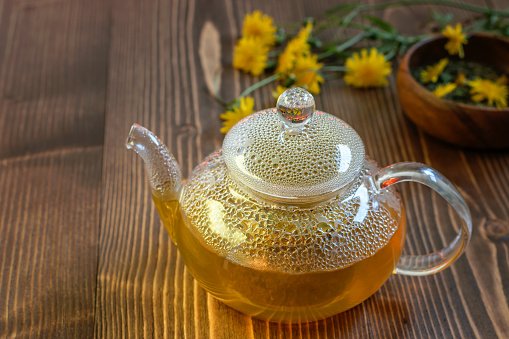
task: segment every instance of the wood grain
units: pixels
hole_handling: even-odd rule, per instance
[[[217,116],[222,110],[207,97],[205,84],[212,71],[199,57],[200,37],[204,29],[218,31],[221,37],[223,61],[222,96],[229,98],[235,96],[254,79],[231,71],[231,51],[244,14],[257,8],[283,21],[312,15],[328,7],[328,3],[296,2],[291,9],[280,10],[281,3],[259,2],[256,7],[250,2],[217,2],[213,12],[197,11],[206,3],[192,1],[188,3],[176,2],[168,9],[171,17],[178,20],[168,22],[158,14],[165,9],[161,3],[155,2],[142,8],[137,7],[139,26],[130,27],[114,20],[113,45],[110,63],[110,87],[120,89],[109,96],[105,153],[105,182],[108,192],[104,210],[111,210],[115,201],[123,205],[116,212],[112,212],[113,220],[106,220],[100,243],[110,252],[136,252],[125,261],[130,265],[125,266],[112,257],[100,256],[108,265],[100,268],[100,277],[117,274],[115,286],[136,286],[140,290],[151,290],[153,295],[140,295],[140,291],[126,289],[123,295],[99,292],[97,336],[117,336],[123,333],[141,333],[135,322],[142,319],[145,326],[159,328],[160,335],[166,337],[262,338],[269,337],[420,337],[462,337],[502,335],[508,331],[499,318],[491,318],[484,308],[471,312],[467,289],[456,289],[461,282],[471,280],[476,273],[465,267],[465,257],[456,268],[435,276],[420,278],[394,276],[370,299],[354,309],[322,322],[289,326],[268,323],[242,315],[207,295],[190,277],[173,246],[167,238],[150,204],[150,199],[141,162],[123,151],[119,131],[127,131],[131,122],[140,122],[157,133],[177,156],[185,174],[207,153],[220,144],[222,136],[217,133]],[[353,125],[365,140],[368,152],[383,165],[405,160],[428,162],[427,138],[403,117],[395,95],[394,81],[387,89],[361,91],[345,88],[341,81],[326,84],[316,103],[325,110],[335,113]],[[404,197],[409,203],[409,222],[414,228],[409,235],[407,250],[411,253],[429,252],[445,244],[442,233],[446,233],[453,218],[444,204],[440,204],[432,194],[420,187],[409,186],[402,189]],[[273,105],[269,89],[255,93],[255,99],[260,108]],[[162,298],[161,303],[167,322],[158,319],[152,309],[140,306]],[[115,10],[121,19],[135,10],[131,2]],[[155,273],[149,269],[160,265],[165,274],[152,280],[147,278]],[[132,320],[121,317],[122,312],[128,313],[130,304],[135,306]],[[132,54],[139,63],[127,63],[119,57]],[[481,331],[474,323],[477,317],[487,320]],[[110,281],[99,279],[100,291],[111,286]],[[165,44],[155,47],[166,32],[172,32]],[[103,322],[118,325],[112,332]],[[121,197],[135,194],[135,198],[122,201]],[[181,81],[166,82],[162,75]],[[152,234],[157,237],[158,243],[149,241]],[[204,127],[213,125],[215,130],[204,131]],[[154,85],[134,86],[143,81]],[[124,103],[136,97],[135,105]],[[226,13],[227,21],[217,13]],[[118,166],[122,164],[129,164],[125,169]],[[443,174],[452,175],[446,168]],[[474,290],[475,298],[481,294]],[[157,68],[161,74],[153,74]]]
[[[344,119],[357,130],[365,142],[366,152],[382,166],[406,160],[423,162],[435,168],[455,183],[468,200],[474,221],[473,239],[465,254],[451,268],[433,276],[421,277],[392,276],[369,300],[342,314],[314,323],[289,325],[264,322],[244,315],[220,303],[202,289],[186,269],[175,246],[171,242],[153,206],[142,162],[123,146],[131,123],[138,122],[155,132],[175,154],[186,177],[200,160],[222,144],[219,115],[223,109],[209,95],[218,63],[221,69],[220,94],[229,100],[257,80],[231,69],[232,53],[245,13],[258,9],[274,17],[276,22],[301,20],[333,6],[331,1],[173,0],[45,0],[0,1],[0,287],[0,337],[97,338],[139,337],[152,338],[509,338],[509,152],[485,152],[460,149],[427,136],[405,118],[399,105],[394,77],[386,88],[359,91],[345,86],[341,79],[328,82],[316,98],[317,106]],[[405,251],[412,254],[431,252],[449,243],[459,226],[457,217],[441,198],[422,186],[406,184],[399,189],[406,203],[409,229]],[[395,23],[402,32],[418,33],[424,29],[429,5],[380,11],[375,13]],[[256,110],[275,105],[269,87],[254,93]],[[456,19],[468,18],[467,12],[453,9]],[[507,6],[503,0],[488,2],[497,9]],[[472,0],[467,2],[484,5],[483,0]]]
[[[101,190],[102,152],[108,42],[108,17],[103,1],[2,1],[0,5],[0,218],[0,338],[55,338],[88,337],[93,336]]]

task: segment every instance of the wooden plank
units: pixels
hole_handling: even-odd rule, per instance
[[[474,229],[471,243],[464,256],[448,270],[431,277],[427,277],[423,292],[428,291],[429,295],[419,297],[426,302],[427,308],[433,308],[433,317],[424,323],[433,325],[430,329],[434,336],[475,337],[505,337],[509,334],[508,315],[508,300],[504,293],[503,281],[508,279],[506,262],[502,261],[497,268],[493,260],[494,255],[503,256],[506,252],[507,244],[499,243],[496,255],[490,241],[483,233],[484,223],[488,213],[477,208],[476,197],[490,206],[507,204],[507,199],[500,199],[497,203],[485,192],[492,181],[499,181],[500,185],[494,190],[503,192],[507,189],[502,182],[508,167],[500,166],[490,173],[485,172],[473,175],[472,171],[480,172],[478,168],[491,161],[487,160],[476,162],[464,160],[464,153],[480,156],[486,153],[481,151],[466,151],[438,141],[415,130],[415,137],[410,139],[419,140],[422,153],[415,160],[426,163],[440,171],[454,182],[465,195],[471,208]],[[416,235],[416,241],[409,246],[417,253],[442,246],[453,239],[452,223],[458,229],[458,221],[442,199],[425,189],[411,187],[402,189],[406,199],[419,198],[414,203],[415,217],[410,216],[409,224],[422,225]],[[455,14],[456,20],[463,20],[469,16],[460,10],[448,10]],[[500,212],[496,215],[490,214],[494,219],[507,221],[507,212]],[[507,152],[499,152],[496,160],[507,160]],[[405,15],[405,10],[400,10],[400,15],[409,19],[412,15]],[[426,245],[420,248],[418,239]],[[478,185],[475,180],[481,180],[484,184]],[[415,21],[410,24],[415,28]],[[411,229],[409,239],[413,236]]]
[[[177,156],[184,173],[188,174],[208,146],[202,145],[200,139],[203,133],[219,130],[219,122],[214,118],[198,120],[199,112],[206,118],[205,107],[214,107],[211,100],[197,85],[205,83],[198,68],[198,50],[195,45],[194,28],[204,24],[193,20],[196,10],[196,1],[133,1],[113,3],[112,40],[109,71],[104,168],[104,182],[105,196],[103,210],[97,301],[95,335],[101,338],[109,337],[136,336],[166,338],[180,338],[197,332],[203,337],[209,337],[206,295],[202,290],[195,291],[194,281],[188,277],[175,247],[171,242],[152,205],[142,162],[132,153],[126,151],[124,143],[131,124],[137,122],[151,129],[163,139]],[[198,304],[193,298],[202,298]]]
[[[102,0],[82,1],[4,1],[0,3],[0,173],[0,283],[0,337],[27,337],[48,338],[89,337],[93,335],[101,189],[102,151],[108,41],[108,11]]]
[[[448,270],[430,277],[414,278],[392,276],[375,297],[391,287],[394,280],[403,282],[401,291],[409,290],[404,296],[395,296],[406,303],[402,310],[411,318],[394,319],[396,324],[404,320],[413,323],[411,330],[417,331],[404,336],[461,337],[505,337],[509,332],[507,325],[507,300],[504,296],[502,282],[509,277],[504,275],[506,264],[499,274],[488,264],[491,260],[487,257],[483,263],[486,267],[474,269],[467,266],[476,262],[475,258],[481,254],[489,256],[489,241],[479,239],[479,228],[482,224],[482,217],[475,207],[472,211],[474,222],[474,233],[471,245],[466,254]],[[419,132],[400,115],[400,106],[386,101],[392,95],[384,95],[376,116],[378,120],[377,124],[382,130],[391,131],[396,134],[385,135],[379,140],[371,144],[373,154],[379,153],[376,159],[388,159],[380,164],[384,166],[399,160],[399,155],[387,153],[391,151],[407,153],[406,159],[423,162],[435,167],[465,191],[474,187],[474,183],[466,179],[473,176],[466,172],[471,165],[460,160],[462,150],[435,140]],[[441,246],[452,240],[453,234],[451,223],[458,227],[457,221],[443,200],[421,187],[413,185],[401,188],[405,201],[411,201],[411,205],[407,204],[409,231],[406,250],[411,253],[421,253],[428,252]],[[499,172],[475,176],[487,182],[502,176],[508,168],[499,167]],[[413,18],[410,26],[415,27],[420,25],[406,9],[399,9],[399,17],[406,19]],[[391,115],[390,121],[404,121],[403,129],[398,126],[388,129],[382,126]],[[397,137],[401,143],[395,147],[388,144],[379,148],[381,141]],[[373,312],[376,328],[385,312]],[[474,196],[490,201],[489,197],[480,192],[472,192]],[[466,18],[465,12],[452,10],[457,18]],[[363,106],[368,106],[358,101],[355,106],[358,111],[364,111]],[[370,131],[365,139],[370,139],[377,134]],[[507,153],[500,153],[501,159],[507,159]],[[413,291],[407,288],[413,284],[418,284]],[[502,193],[506,188],[499,185],[499,189]],[[503,215],[499,218],[507,221],[507,216]],[[367,303],[375,302],[372,297]],[[396,16],[392,16],[392,21],[396,21]],[[395,312],[387,312],[393,317]],[[373,127],[370,123],[362,125]],[[493,295],[493,289],[498,292]]]

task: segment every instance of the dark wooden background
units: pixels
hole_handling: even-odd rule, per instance
[[[208,153],[221,146],[220,119],[222,108],[206,92],[216,64],[222,65],[221,94],[231,99],[255,80],[231,69],[232,51],[244,14],[257,8],[274,17],[277,22],[297,20],[320,13],[338,1],[312,0],[212,0],[0,0],[0,337],[91,338],[149,337],[160,338],[322,338],[329,337],[382,338],[508,338],[509,334],[509,155],[508,151],[474,151],[457,148],[422,134],[401,112],[393,76],[387,88],[360,91],[345,87],[342,80],[328,82],[316,99],[318,107],[351,123],[364,140],[367,152],[383,166],[406,160],[423,162],[439,170],[456,184],[468,201],[474,220],[472,241],[466,252],[451,268],[436,275],[424,277],[392,276],[373,297],[351,310],[319,322],[291,326],[252,319],[216,301],[198,286],[186,269],[153,207],[141,160],[123,146],[130,124],[137,122],[156,132],[176,155],[185,175]],[[459,222],[443,201],[425,188],[408,184],[400,186],[408,212],[409,231],[405,251],[413,254],[433,251],[451,240]],[[431,7],[423,6],[376,13],[408,33],[423,32]],[[256,109],[275,106],[268,87],[255,93]],[[502,8],[509,5],[506,0],[472,0],[467,2]],[[462,21],[470,15],[460,10],[450,10]]]

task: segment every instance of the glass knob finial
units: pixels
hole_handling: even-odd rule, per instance
[[[276,106],[279,118],[289,127],[296,127],[305,125],[312,116],[315,109],[315,102],[313,96],[306,90],[302,88],[294,87],[282,93],[279,97]]]

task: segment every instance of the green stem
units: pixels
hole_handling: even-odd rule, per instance
[[[392,59],[394,56],[395,58],[396,52],[396,50],[394,49],[392,50],[386,54],[385,55],[385,59],[388,61]]]
[[[370,34],[366,32],[362,32],[364,33],[360,33],[342,44],[334,48],[324,52],[318,55],[317,60],[321,60],[325,58],[333,55],[333,54],[342,52],[352,46],[356,44],[362,40]]]
[[[216,101],[220,104],[225,107],[231,104],[229,103],[228,103],[219,96],[217,95],[214,97]]]
[[[270,58],[279,56],[281,53],[278,51],[270,51],[267,53],[267,57]]]
[[[213,81],[213,95],[216,100],[217,101],[223,106],[229,105],[228,104],[220,95],[219,90],[220,92],[219,86],[220,72],[221,74],[220,70],[216,70]]]
[[[280,78],[280,74],[278,73],[276,73],[252,85],[245,90],[241,93],[240,97],[244,97],[246,96],[257,89],[270,83]]]
[[[316,35],[320,34],[322,32],[326,29],[338,25],[336,24],[338,23],[331,20],[330,21],[322,23],[316,23],[313,28],[313,34]]]
[[[447,0],[402,0],[400,1],[396,1],[385,3],[368,5],[370,4],[362,5],[358,5],[357,10],[360,11],[368,11],[381,10],[394,7],[398,7],[420,5],[439,5],[458,8],[474,12],[485,14],[494,14],[506,17],[509,16],[509,10],[497,11],[490,8]],[[331,9],[327,11],[327,15],[331,15],[337,12],[341,12],[346,4],[343,4]]]
[[[353,21],[358,14],[359,13],[359,9],[358,8],[354,8],[350,13],[343,18],[339,24],[340,26],[338,30],[336,32],[334,38],[337,38],[343,35],[344,31],[349,24]]]
[[[361,5],[359,8],[360,11],[369,11],[376,10],[385,9],[393,7],[397,7],[417,5],[439,5],[458,8],[474,12],[486,14],[496,14],[504,16],[509,16],[509,11],[495,11],[489,8],[480,6],[457,2],[445,0],[402,0],[383,4]]]
[[[386,41],[390,41],[395,42],[406,44],[413,44],[427,38],[431,36],[428,34],[412,36],[404,36],[397,34],[390,33],[371,26],[360,23],[351,23],[348,27],[364,31],[368,35],[372,33],[379,39]]]

